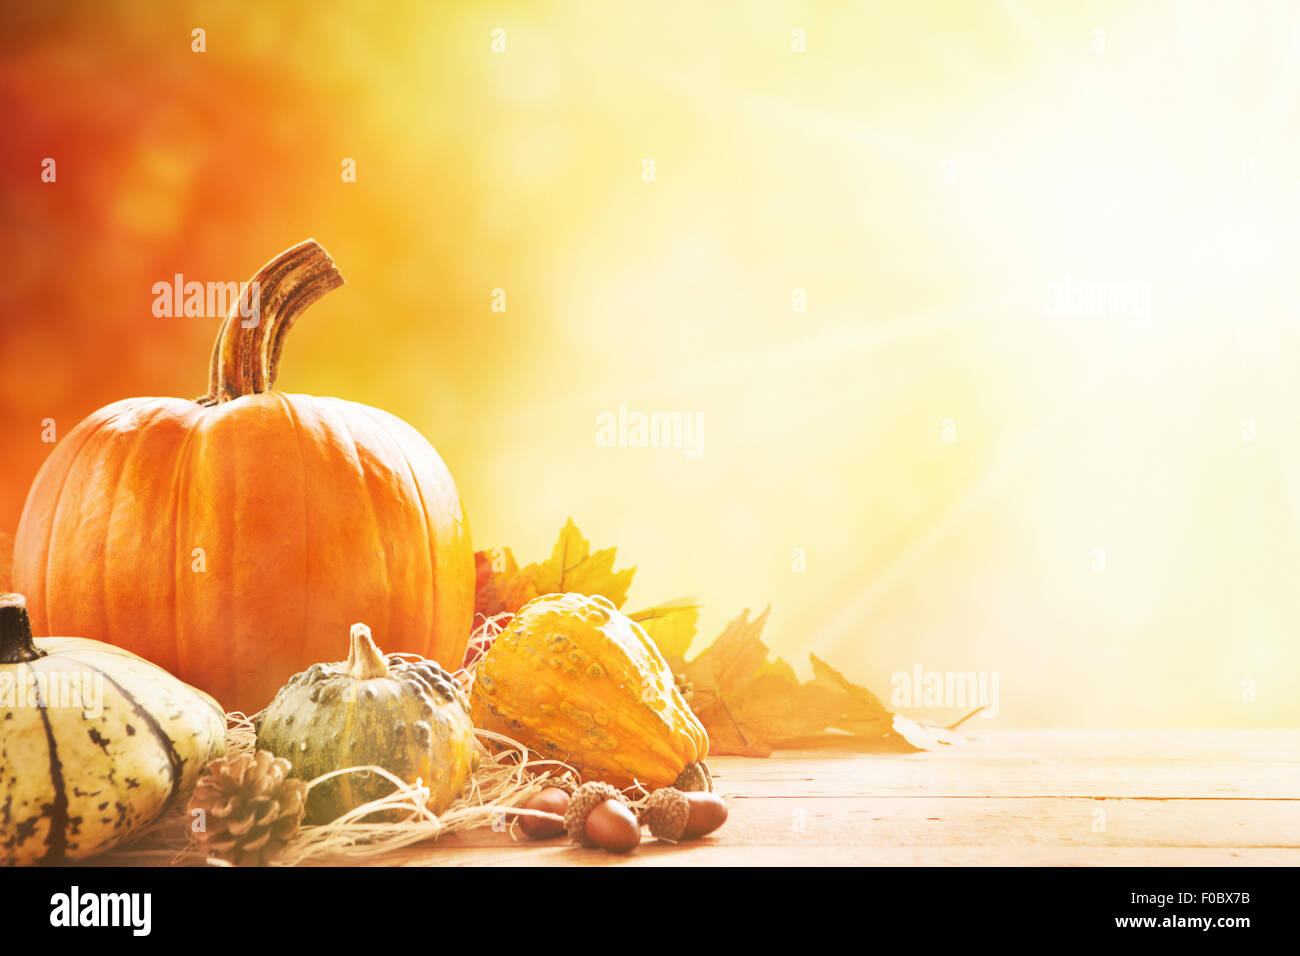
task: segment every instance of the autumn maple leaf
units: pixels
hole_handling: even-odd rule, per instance
[[[835,722],[842,714],[842,701],[813,684],[801,684],[791,676],[775,672],[758,675],[734,694],[715,696],[712,704],[702,707],[700,717],[710,735],[710,753],[752,756],[767,756],[783,742],[821,731]]]
[[[509,547],[488,551],[475,552],[476,577],[475,614],[490,619],[503,612],[512,613],[538,595],[533,583],[534,576],[537,565],[531,564],[521,569]]]
[[[770,612],[770,607],[751,622],[748,609],[730,623],[719,637],[685,667],[685,676],[697,689],[716,695],[726,695],[738,690],[756,675],[770,652],[760,637]]]
[[[827,724],[860,735],[871,735],[886,734],[891,730],[893,715],[870,690],[847,680],[844,676],[814,654],[810,654],[814,677],[813,684],[829,691],[840,693],[845,699],[845,711],[837,719]]]
[[[575,592],[586,595],[604,595],[618,608],[627,600],[627,592],[635,572],[635,567],[619,571],[612,569],[617,548],[609,548],[592,553],[589,542],[583,538],[571,517],[562,530],[549,559],[537,566],[534,576],[534,585],[539,594]]]
[[[760,636],[769,614],[767,610],[751,621],[748,609],[730,623],[716,641],[683,667],[683,672],[693,691],[691,704],[710,736],[710,753],[749,756],[767,756],[781,744],[823,733],[830,727],[894,749],[931,749],[958,739],[954,735],[891,712],[868,688],[855,684],[816,655],[810,655],[815,679],[801,684],[793,668],[781,658],[772,659]]]
[[[685,666],[684,674],[694,690],[692,704],[710,736],[710,753],[765,757],[782,741],[825,729],[844,713],[843,695],[813,684],[800,684],[792,668],[783,660],[767,661],[769,650],[760,637],[771,608],[751,621],[748,609],[732,621],[712,645]]]
[[[574,592],[589,595],[603,595],[620,608],[624,602],[636,568],[614,571],[616,547],[593,552],[570,517],[561,531],[549,560],[520,567],[509,547],[476,552],[476,590],[475,613],[490,618],[502,613],[512,613],[537,596],[552,593]]]

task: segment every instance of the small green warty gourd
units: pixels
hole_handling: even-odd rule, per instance
[[[429,810],[440,813],[462,792],[473,765],[473,731],[467,701],[453,677],[434,661],[382,655],[365,624],[352,626],[350,652],[347,661],[316,664],[291,678],[256,721],[257,746],[291,761],[294,775],[307,781],[344,768],[378,766],[413,786],[419,780],[430,789]],[[304,822],[315,824],[329,822],[350,810],[394,792],[394,784],[379,773],[361,770],[332,777],[310,788]]]

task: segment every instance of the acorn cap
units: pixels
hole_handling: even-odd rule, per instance
[[[647,800],[640,813],[640,823],[648,826],[655,837],[677,843],[685,831],[690,818],[690,802],[682,791],[670,787],[654,791]]]
[[[554,788],[562,790],[571,796],[577,791],[578,785],[573,774],[568,771],[557,773],[551,771],[539,774],[534,777],[534,782],[541,784],[543,788]]]
[[[713,790],[711,774],[705,762],[701,760],[687,765],[671,786],[684,792],[709,792]]]

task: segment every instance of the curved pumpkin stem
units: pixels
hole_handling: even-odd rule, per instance
[[[24,595],[7,593],[0,595],[0,664],[10,664],[30,662],[46,655],[46,652],[35,647]]]
[[[211,356],[208,394],[195,400],[201,405],[209,406],[269,390],[273,385],[285,337],[298,315],[323,295],[345,282],[328,253],[314,240],[309,239],[278,255],[259,270],[223,322]]]
[[[357,623],[351,626],[350,634],[351,642],[349,656],[345,666],[349,676],[356,680],[362,680],[385,677],[389,672],[388,663],[375,644],[371,636],[370,628],[362,623]]]

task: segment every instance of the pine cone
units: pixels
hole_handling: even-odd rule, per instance
[[[303,781],[288,776],[291,766],[288,760],[274,757],[269,751],[258,750],[256,755],[243,754],[213,760],[207,766],[189,803],[190,819],[196,821],[194,810],[201,810],[197,840],[208,854],[241,865],[259,865],[275,858],[298,831],[305,809],[306,786]]]

